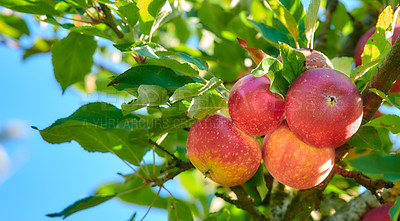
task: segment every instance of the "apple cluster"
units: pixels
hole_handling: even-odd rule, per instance
[[[306,189],[316,186],[324,180],[333,168],[335,156],[335,148],[347,142],[356,132],[361,124],[363,112],[363,105],[360,93],[353,81],[344,74],[333,69],[331,63],[327,57],[318,51],[307,49],[299,49],[306,57],[306,71],[299,75],[290,86],[285,98],[270,91],[271,82],[267,76],[255,77],[250,74],[238,80],[232,89],[229,97],[228,106],[230,118],[220,114],[215,114],[196,121],[190,130],[187,145],[188,156],[193,165],[209,178],[219,184],[226,186],[240,185],[250,179],[256,172],[263,158],[265,166],[271,175],[281,183],[296,189]],[[261,150],[254,136],[265,136]]]

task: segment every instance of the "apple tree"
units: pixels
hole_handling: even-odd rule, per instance
[[[46,128],[35,128],[45,141],[55,144],[76,141],[85,151],[114,154],[133,172],[119,175],[122,181],[99,185],[94,195],[81,199],[46,216],[65,218],[79,211],[93,207],[114,198],[130,204],[146,206],[151,214],[153,207],[168,210],[168,220],[356,220],[376,216],[397,220],[400,213],[400,151],[395,145],[400,128],[400,94],[395,81],[400,75],[400,47],[398,17],[398,0],[356,1],[322,0],[252,0],[229,1],[215,0],[0,0],[0,43],[25,50],[24,59],[42,53],[51,53],[54,75],[63,94],[74,89],[84,94],[99,93],[126,98],[128,102],[115,105],[101,101],[85,104],[65,118],[57,119]],[[37,23],[50,25],[53,38],[32,35],[26,19],[33,20]],[[191,197],[186,199],[176,197],[164,185],[172,180],[177,181]],[[24,34],[36,40],[27,47],[19,41]],[[381,206],[385,207],[372,215],[364,215]],[[170,192],[169,197],[160,196],[161,189]],[[115,56],[121,59],[117,62],[101,62],[112,60]]]

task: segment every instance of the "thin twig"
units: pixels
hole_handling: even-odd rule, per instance
[[[190,169],[194,168],[194,166],[190,163],[192,162],[183,161],[178,159],[179,164],[178,162],[174,167],[179,169],[176,170],[171,172],[167,172],[166,175],[160,178],[158,178],[153,181],[155,183],[151,186],[163,186],[165,182],[166,182],[172,179],[181,173]]]
[[[100,7],[104,14],[104,23],[112,29],[115,34],[116,34],[119,39],[121,39],[125,36],[124,35],[116,23],[113,16],[111,11],[109,7],[102,3],[99,3]]]
[[[171,153],[163,147],[158,144],[150,139],[149,138],[148,142],[156,147],[169,155],[175,160],[179,160],[175,155]]]
[[[270,220],[267,216],[259,211],[254,203],[254,201],[252,199],[246,192],[243,188],[242,186],[235,186],[230,189],[235,193],[238,198],[238,203],[240,203],[240,207],[239,208],[246,210],[254,221],[261,221]]]
[[[356,182],[365,187],[372,192],[374,192],[378,189],[385,188],[391,188],[395,185],[391,182],[387,182],[382,180],[373,180],[359,171],[352,171],[339,167],[335,166],[333,170],[334,172],[335,173],[340,175],[344,177],[353,178]]]

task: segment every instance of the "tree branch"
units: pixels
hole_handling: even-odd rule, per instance
[[[110,27],[117,36],[120,40],[121,39],[125,36],[124,35],[116,23],[110,9],[105,4],[101,3],[99,3],[100,7],[104,14],[104,20],[103,20],[106,25]]]
[[[325,21],[323,25],[322,29],[319,36],[318,37],[315,42],[315,48],[320,51],[324,51],[326,48],[326,46],[328,39],[330,28],[331,23],[332,15],[336,9],[337,8],[338,0],[328,0],[327,2],[325,16]]]
[[[391,188],[395,185],[391,182],[387,182],[382,180],[373,180],[369,178],[369,177],[358,171],[352,171],[339,167],[336,166],[333,168],[333,172],[340,175],[344,177],[353,178],[356,182],[365,187],[372,192],[374,192],[378,189],[385,188]]]
[[[237,203],[233,204],[235,205],[239,208],[240,208],[247,211],[251,217],[253,221],[260,221],[271,220],[259,211],[255,205],[253,200],[252,199],[246,192],[243,188],[242,186],[235,186],[230,189],[235,193],[238,198]]]
[[[165,182],[172,179],[178,175],[183,172],[191,169],[194,168],[194,167],[191,162],[179,160],[180,159],[176,160],[173,159],[172,161],[176,161],[173,163],[169,163],[170,166],[173,165],[173,168],[179,168],[176,170],[171,172],[167,172],[166,175],[160,178],[153,180],[154,184],[152,185],[153,187],[158,186],[163,186]],[[166,169],[162,170],[165,171]]]
[[[153,145],[157,147],[157,148],[161,150],[170,156],[175,160],[179,161],[179,159],[174,155],[167,150],[163,147],[158,144],[150,139],[149,138],[148,142]]]

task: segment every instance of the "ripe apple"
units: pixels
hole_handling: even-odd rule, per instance
[[[357,131],[361,123],[363,114],[363,104],[360,93],[356,86],[351,79],[344,74],[333,69],[320,68],[304,71],[290,86],[287,93],[285,110],[287,122],[291,130],[304,142],[313,146],[321,148],[335,148],[347,142]]]
[[[252,177],[256,173],[261,161],[261,150],[259,145],[256,140],[239,129],[225,116],[220,114],[214,114],[197,121],[194,123],[189,132],[187,143],[187,153],[189,158],[193,165],[207,177],[219,184],[225,186],[236,186],[244,183]]]
[[[281,96],[270,91],[270,81],[267,76],[255,77],[250,74],[237,81],[231,90],[228,103],[228,108],[230,116],[235,125],[248,134],[254,136],[259,136],[264,135],[277,128],[284,118],[284,101]]]
[[[372,27],[374,28],[369,29],[360,39],[357,44],[354,53],[354,58],[356,66],[358,66],[362,64],[362,61],[361,56],[364,50],[364,48],[369,38],[375,33],[376,29],[376,27]],[[395,26],[392,38],[392,43],[393,45],[400,33],[400,23],[397,23]]]
[[[307,48],[303,48],[299,49],[293,49],[300,52],[304,55],[306,59],[306,64],[305,62],[306,68],[306,70],[308,70],[316,68],[333,68],[333,66],[331,62],[327,56],[320,52],[319,51]],[[280,55],[277,58],[278,60],[282,62]]]
[[[363,218],[362,221],[391,221],[391,219],[389,213],[390,209],[392,208],[393,204],[388,204],[374,208],[366,213]]]
[[[265,166],[272,176],[281,183],[290,187],[298,189],[307,189],[315,186],[319,184],[328,176],[334,165],[335,153],[335,149],[327,148],[316,148],[301,141],[289,128],[285,120],[277,129],[265,136],[263,144],[262,154]]]

